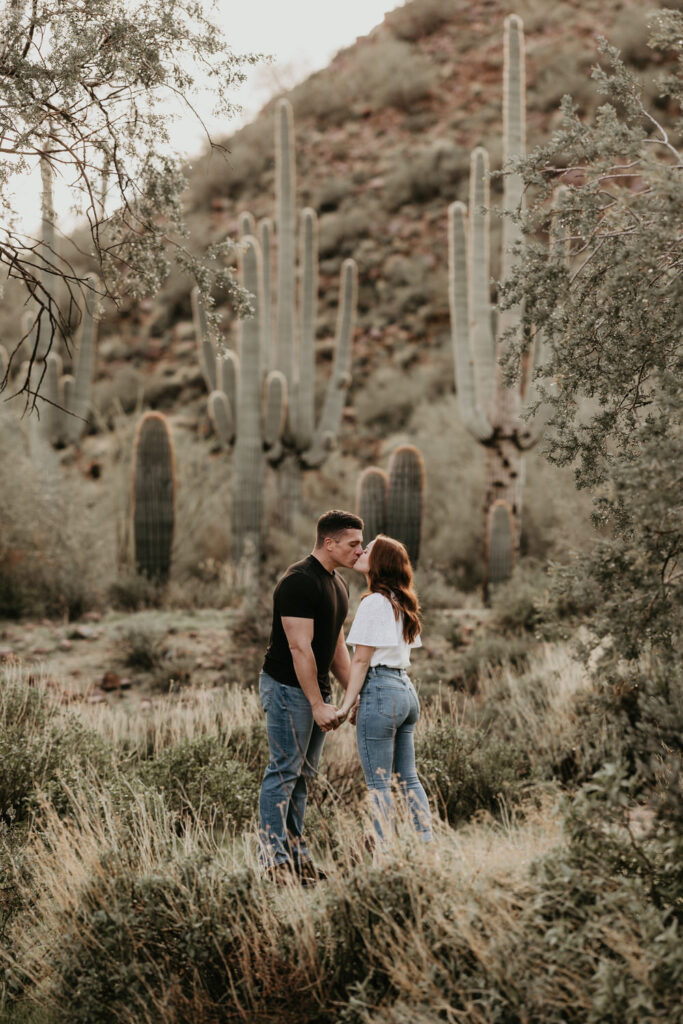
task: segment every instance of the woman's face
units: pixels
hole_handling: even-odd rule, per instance
[[[355,570],[363,574],[367,574],[369,572],[370,560],[370,553],[375,541],[373,540],[364,548],[360,556],[355,563],[353,567]]]

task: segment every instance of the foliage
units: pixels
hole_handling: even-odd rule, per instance
[[[106,778],[113,762],[112,752],[97,733],[87,727],[73,715],[58,713],[53,702],[44,689],[28,686],[23,682],[8,676],[3,679],[0,697],[0,819],[9,819],[16,824],[24,821],[43,797],[60,810],[65,810],[68,801],[66,790],[83,769],[90,767]]]
[[[231,751],[213,737],[200,737],[166,748],[155,758],[144,762],[139,770],[143,784],[162,790],[169,809],[210,822],[242,829],[253,816],[257,798],[258,786],[254,774],[233,757]]]
[[[187,233],[179,196],[187,185],[179,161],[171,152],[169,98],[179,97],[191,110],[193,97],[209,84],[216,101],[216,111],[229,116],[235,109],[228,96],[244,76],[244,67],[258,59],[255,55],[235,56],[220,30],[196,0],[136,1],[132,4],[117,0],[11,0],[3,12],[0,57],[0,128],[3,144],[0,165],[0,203],[4,228],[0,237],[0,261],[14,278],[22,280],[38,305],[37,332],[67,331],[71,305],[87,278],[71,259],[63,259],[49,242],[43,247],[18,229],[12,201],[12,180],[42,160],[43,181],[59,174],[71,179],[71,193],[88,220],[88,242],[104,284],[104,293],[118,300],[124,295],[135,297],[155,293],[170,270],[170,256],[208,292],[210,264],[236,300],[244,298],[229,272],[214,263],[227,246],[210,247],[206,262],[191,255],[183,241]],[[57,279],[66,283],[69,301],[58,305],[53,285]],[[49,223],[54,217],[49,194],[45,196],[43,216]]]
[[[468,820],[476,811],[495,811],[520,799],[523,781],[529,778],[531,767],[528,754],[512,740],[502,740],[481,730],[455,726],[449,723],[423,731],[416,743],[416,761],[428,792],[451,825]]]
[[[539,371],[539,386],[551,409],[546,454],[555,465],[574,465],[577,485],[594,493],[594,520],[603,528],[606,538],[569,568],[556,572],[560,594],[588,577],[600,596],[590,622],[604,672],[614,678],[620,658],[633,661],[650,646],[668,659],[673,655],[680,626],[681,486],[676,467],[681,464],[681,410],[683,290],[680,272],[683,195],[680,152],[676,147],[683,123],[659,121],[645,108],[637,79],[624,66],[617,51],[603,40],[599,46],[603,63],[592,74],[607,99],[591,123],[581,123],[568,96],[562,103],[562,123],[549,142],[519,164],[532,199],[524,225],[528,236],[546,228],[553,213],[568,251],[567,263],[549,263],[545,245],[531,243],[523,264],[504,286],[505,303],[525,300],[528,317],[548,337],[548,357]],[[666,70],[659,86],[673,112],[683,96],[681,69],[683,14],[664,10],[653,17],[651,45],[659,51]],[[512,372],[523,345],[519,338],[507,371]],[[558,180],[570,183],[548,203],[550,193]]]

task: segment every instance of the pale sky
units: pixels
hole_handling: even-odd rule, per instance
[[[282,88],[288,89],[314,71],[326,66],[337,51],[369,32],[383,20],[385,12],[403,4],[400,0],[297,0],[217,0],[214,18],[219,21],[234,52],[256,52],[273,55],[272,65],[259,64],[249,71],[249,80],[234,94],[234,100],[244,107],[243,118],[230,122],[212,120],[210,96],[203,107],[198,103],[199,110],[213,136],[224,136],[253,118],[263,104]],[[205,146],[205,138],[200,127],[190,118],[182,116],[176,127],[177,153],[186,158],[198,153]],[[25,217],[26,230],[35,223],[36,211],[35,196],[40,187],[40,178],[37,172],[25,179],[17,193],[17,206]],[[68,192],[57,185],[55,199],[60,229],[67,232],[74,222],[68,211]]]

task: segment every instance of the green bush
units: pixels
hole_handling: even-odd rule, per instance
[[[542,621],[542,605],[548,585],[547,575],[541,568],[533,563],[520,563],[515,569],[511,578],[493,588],[491,604],[494,614],[494,623],[503,631],[534,631]]]
[[[258,796],[258,784],[254,773],[233,758],[231,751],[214,737],[202,737],[197,739],[187,740],[163,750],[156,758],[144,762],[136,769],[142,782],[163,792],[165,800],[170,809],[183,815],[219,825],[240,829],[250,821],[254,813]]]
[[[194,857],[174,864],[166,871],[141,875],[117,862],[115,871],[108,863],[83,891],[78,917],[65,921],[60,940],[49,953],[54,980],[53,1001],[60,1011],[60,1020],[68,1020],[74,1024],[109,1024],[113,1019],[150,1019],[170,1021],[213,1021],[234,1019],[234,995],[243,996],[248,971],[244,963],[245,931],[258,907],[258,888],[254,874],[247,871],[225,875],[202,858]]]
[[[43,690],[20,681],[1,679],[0,704],[0,818],[23,822],[37,805],[40,793],[44,794],[60,813],[65,813],[69,802],[66,790],[87,770],[105,778],[113,772],[113,755],[99,735],[86,727],[73,715],[62,711]]]
[[[500,809],[501,802],[509,803],[518,801],[531,774],[531,765],[528,753],[517,744],[491,735],[479,730],[448,724],[442,724],[423,731],[416,743],[416,758],[419,772],[429,796],[435,801],[450,824],[456,824],[469,819],[480,810],[494,812]]]
[[[470,692],[476,692],[478,677],[482,671],[498,668],[508,665],[517,670],[523,669],[527,666],[531,642],[523,637],[509,637],[491,634],[475,638],[471,646],[456,655],[453,666],[452,675],[453,684]]]

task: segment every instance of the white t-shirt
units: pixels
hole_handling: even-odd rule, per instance
[[[369,666],[382,665],[397,668],[407,668],[410,662],[410,649],[422,646],[419,634],[409,645],[402,635],[403,618],[402,614],[396,619],[393,605],[385,595],[378,593],[373,593],[362,599],[357,611],[346,642],[353,646],[360,645],[375,647]]]

